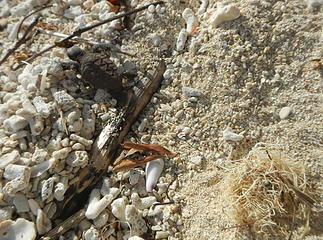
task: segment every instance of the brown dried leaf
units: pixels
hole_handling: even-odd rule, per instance
[[[141,165],[144,163],[146,163],[157,159],[162,158],[165,156],[163,155],[151,155],[153,156],[149,156],[143,159],[135,160],[125,159],[122,161],[117,165],[113,168],[113,172],[126,171],[132,169]]]
[[[177,155],[171,152],[165,148],[157,144],[139,144],[130,142],[126,142],[123,144],[121,144],[124,148],[129,149],[134,149],[138,151],[152,152],[153,153],[165,154],[170,157],[173,157]]]

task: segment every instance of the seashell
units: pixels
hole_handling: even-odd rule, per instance
[[[34,223],[22,218],[18,218],[16,221],[8,220],[4,221],[0,223],[0,239],[5,240],[22,240],[20,239],[29,240],[34,240],[36,237],[36,232],[35,225]]]
[[[208,22],[210,22],[208,23],[214,27],[218,27],[217,26],[225,21],[228,21],[237,19],[240,15],[240,11],[238,7],[233,4],[227,5],[228,6],[223,6],[223,4],[218,4],[217,7],[217,9],[214,14],[212,14]]]
[[[156,159],[156,160],[149,162],[146,165],[146,170],[145,168],[146,176],[146,191],[148,192],[152,192],[152,191],[156,185],[159,178],[164,167],[164,161],[161,159]]]
[[[233,133],[231,128],[229,127],[227,127],[223,132],[223,139],[229,141],[241,141],[244,137],[244,136],[237,134]]]

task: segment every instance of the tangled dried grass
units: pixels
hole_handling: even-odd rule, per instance
[[[305,176],[305,169],[303,165],[290,159],[282,154],[282,151],[277,148],[261,147],[255,147],[249,154],[247,158],[233,165],[225,175],[222,181],[219,185],[221,194],[219,202],[223,207],[224,212],[239,227],[248,226],[257,239],[281,239],[290,236],[294,227],[295,221],[303,221],[308,219],[309,208],[306,206],[311,205],[312,198],[309,197],[309,192]],[[309,202],[305,202],[307,197]]]

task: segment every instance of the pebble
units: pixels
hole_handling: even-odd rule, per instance
[[[232,4],[225,6],[221,3],[219,3],[218,2],[216,11],[212,14],[208,22],[211,26],[216,27],[222,23],[226,21],[229,21],[237,19],[240,15],[240,11],[238,7],[236,5]]]
[[[3,240],[22,240],[20,239],[27,240],[34,240],[36,237],[36,232],[35,225],[34,223],[23,218],[19,218],[14,221],[10,220],[6,220],[2,222],[1,221],[0,230],[0,239]]]
[[[28,124],[28,121],[23,117],[16,115],[14,115],[9,118],[5,120],[4,119],[3,126],[7,132],[8,131],[10,133],[14,133],[25,128]]]
[[[28,201],[25,195],[23,194],[18,194],[14,197],[13,202],[13,203],[16,208],[16,212],[18,213],[29,212],[29,206]]]
[[[4,207],[1,207],[0,210],[0,222],[5,221],[3,220],[8,220],[12,219],[12,216],[14,211],[14,207],[12,206],[8,206]]]
[[[157,231],[156,234],[155,239],[167,239],[169,236],[169,232],[165,231]]]
[[[75,134],[71,134],[69,138],[71,138],[69,139],[77,142],[78,142],[87,147],[91,146],[93,144],[93,140],[88,140],[82,137]]]
[[[12,180],[13,179],[18,178],[28,183],[31,175],[31,170],[29,167],[20,165],[10,164],[6,166],[5,169],[3,176],[6,179]]]
[[[188,33],[186,29],[181,29],[181,30],[178,36],[176,44],[176,51],[180,52],[183,51],[183,50],[185,46],[186,40],[187,42]]]
[[[306,3],[308,8],[320,8],[322,6],[323,2],[322,0],[307,0],[305,1]]]
[[[44,118],[45,118],[49,117],[51,109],[50,105],[45,103],[43,99],[41,98],[43,97],[37,96],[33,99],[33,101],[32,102],[35,107],[37,112]]]
[[[107,210],[104,210],[104,211],[100,213],[100,215],[93,220],[93,224],[94,224],[96,228],[100,229],[102,227],[108,222],[110,214],[109,213]]]
[[[38,234],[42,235],[46,233],[50,230],[51,230],[52,226],[50,219],[48,218],[44,212],[40,209],[37,210],[36,226]]]
[[[87,230],[84,234],[84,239],[87,240],[100,240],[101,238],[100,239],[100,234],[98,230],[92,227],[91,228]]]
[[[139,178],[141,175],[139,171],[135,169],[131,169],[133,170],[130,170],[129,183],[132,185],[134,185],[138,183],[139,179]]]
[[[190,161],[191,162],[195,164],[196,165],[200,165],[202,161],[202,157],[200,156],[196,156],[194,157],[193,157],[189,159]]]
[[[39,208],[40,210],[40,207],[38,203],[38,202],[33,199],[28,199],[28,201],[29,207],[31,211],[34,216],[37,216],[38,210]]]
[[[187,87],[182,87],[182,91],[185,97],[189,98],[190,97],[200,97],[202,94],[202,92],[198,89]]]
[[[130,224],[131,228],[131,236],[141,235],[147,232],[148,228],[147,228],[145,220],[142,217],[140,213],[134,205],[127,205],[125,211],[125,217],[126,221]]]
[[[64,111],[66,111],[74,107],[75,107],[76,103],[75,99],[70,95],[64,91],[56,91],[58,92],[54,92],[53,95],[54,98],[57,102],[60,108]]]
[[[88,155],[86,151],[74,151],[70,153],[69,153],[67,158],[66,159],[66,163],[71,166],[74,167],[78,167],[76,166],[82,167],[82,168],[86,166],[89,160],[89,159]]]
[[[233,133],[231,128],[229,127],[227,127],[223,132],[223,139],[229,141],[241,141],[244,137],[244,136],[237,134]]]
[[[125,201],[123,198],[118,198],[113,201],[111,205],[111,211],[113,215],[121,221],[125,221],[126,220],[125,215],[125,210],[126,206]]]
[[[134,205],[137,209],[141,210],[148,209],[152,206],[153,203],[157,202],[157,201],[156,197],[152,196],[147,197],[143,198],[140,198],[138,194],[138,193],[135,192],[131,194],[131,199],[132,205]]]
[[[27,183],[22,180],[16,178],[6,183],[2,190],[4,194],[10,197],[14,197],[15,196],[17,192],[24,190],[28,185]]]
[[[4,155],[0,157],[0,169],[4,169],[7,165],[12,164],[18,161],[20,157],[20,155],[18,151],[17,150],[13,150],[12,152],[5,154]]]
[[[280,110],[279,115],[279,116],[281,120],[287,119],[292,111],[292,108],[290,107],[284,107]]]
[[[186,30],[189,36],[193,34],[194,34],[196,27],[197,29],[198,24],[197,20],[194,15],[194,12],[189,8],[187,8],[183,11],[182,16],[186,23]]]
[[[53,193],[54,181],[54,177],[53,179],[52,177],[42,181],[41,193],[41,197],[43,201],[47,200],[52,194]]]

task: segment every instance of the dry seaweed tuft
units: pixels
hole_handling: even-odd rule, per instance
[[[233,221],[234,227],[244,228],[248,226],[257,239],[264,239],[283,238],[290,237],[297,222],[304,224],[309,212],[311,204],[303,200],[302,196],[309,199],[314,202],[309,196],[309,190],[306,182],[303,165],[288,158],[282,154],[282,151],[275,148],[269,148],[255,147],[249,154],[247,158],[233,165],[229,168],[222,181],[219,185],[221,194],[219,202],[223,207],[224,213]],[[295,189],[302,194],[295,194]]]

